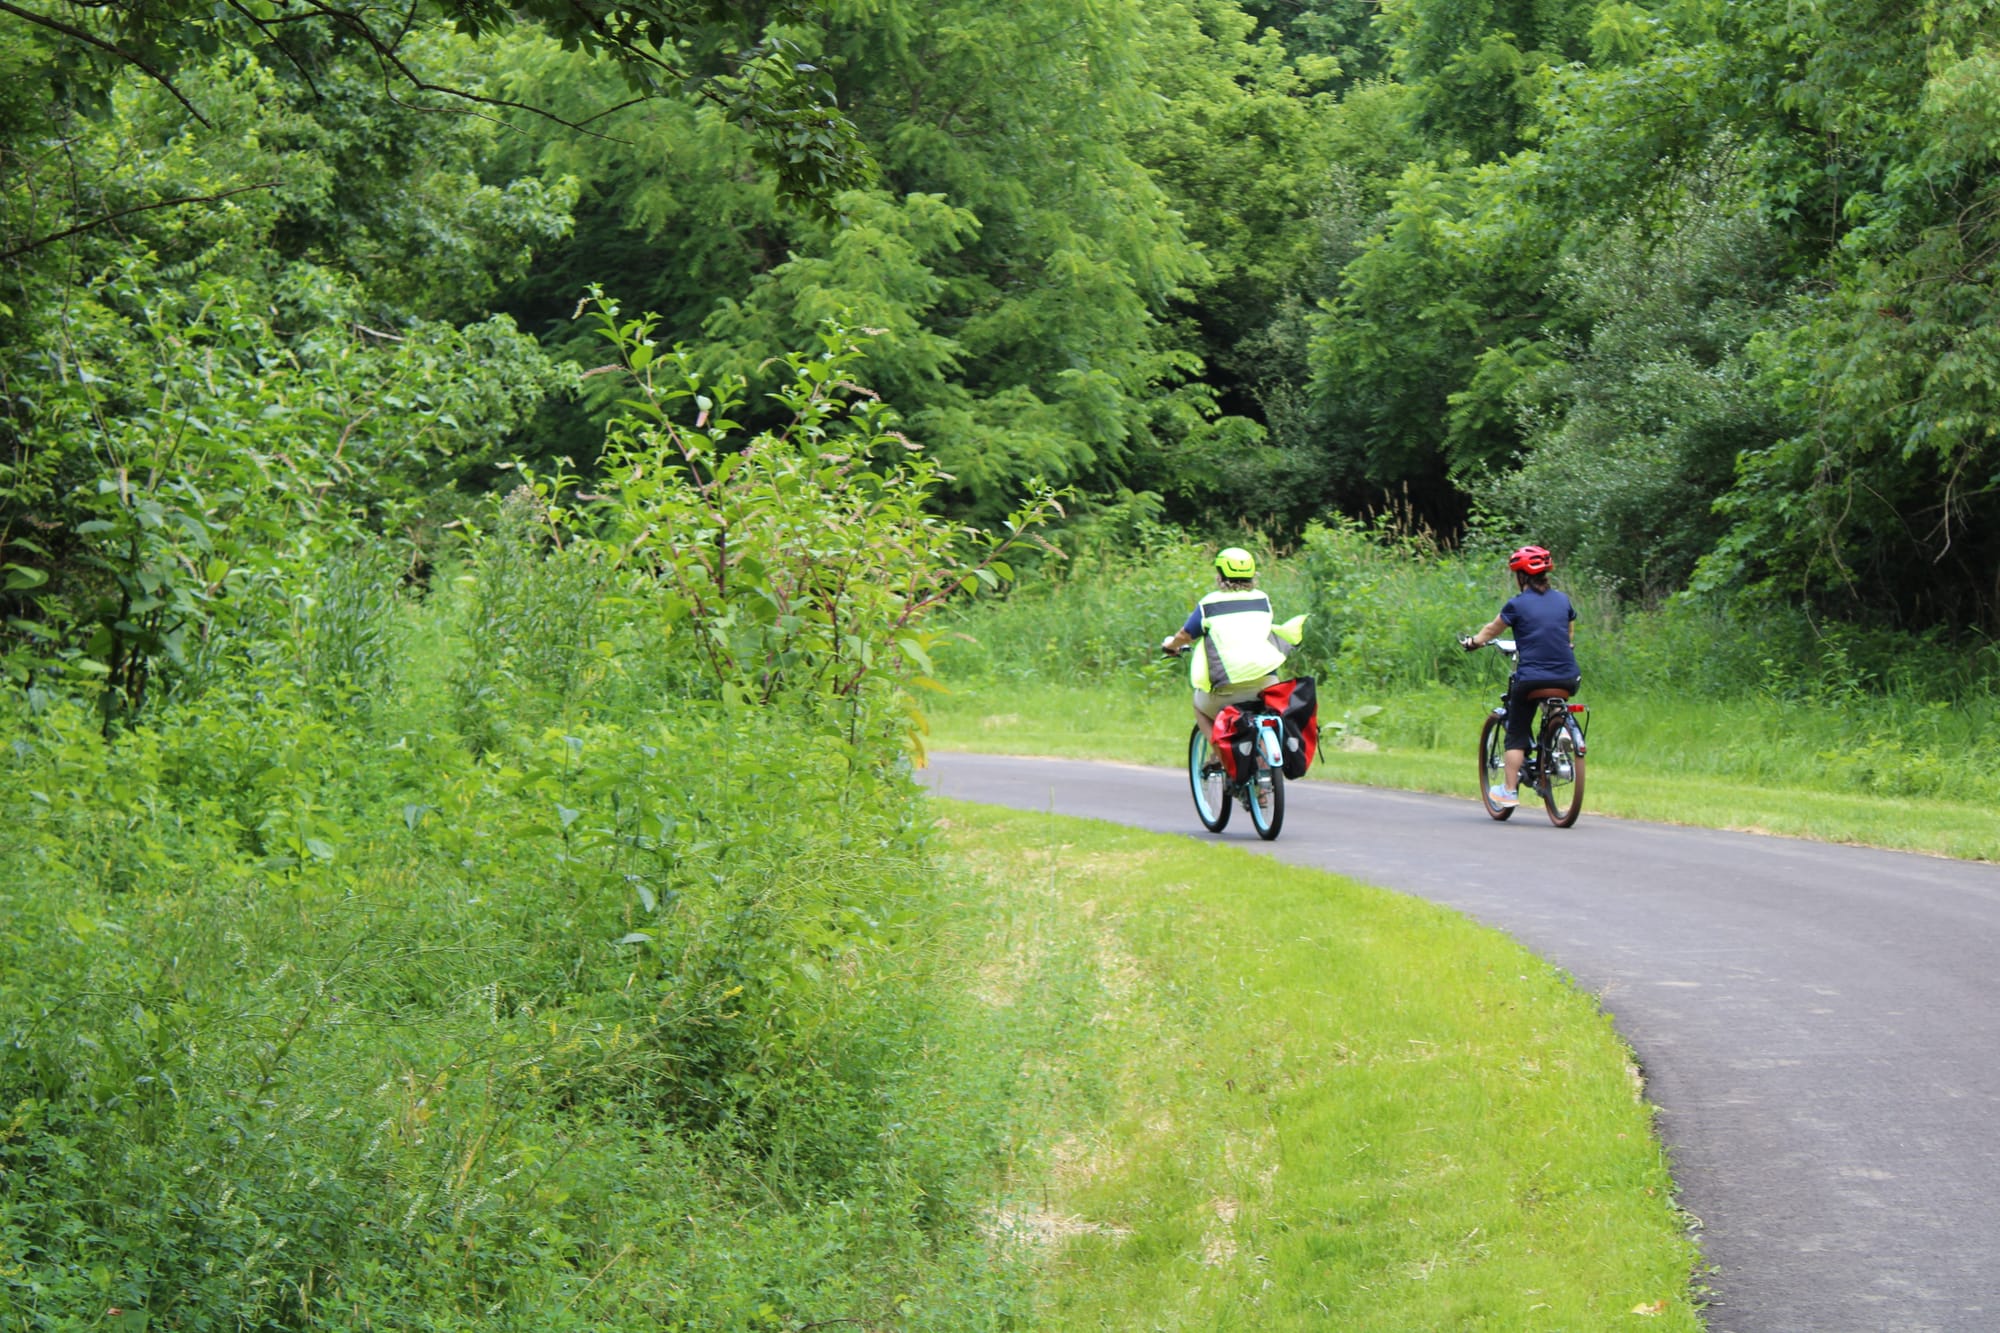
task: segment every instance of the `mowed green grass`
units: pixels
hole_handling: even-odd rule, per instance
[[[1226,848],[1070,819],[940,802],[946,856],[966,882],[985,934],[967,962],[968,1042],[1019,1043],[1021,1131],[991,1230],[1036,1257],[1042,1275],[1035,1324],[1052,1329],[1578,1330],[1700,1328],[1690,1292],[1696,1262],[1632,1058],[1594,1002],[1510,940],[1435,905]]]
[[[1843,789],[1837,749],[1825,756],[1825,783],[1810,787],[1815,757],[1787,754],[1789,739],[1775,722],[1760,722],[1752,709],[1730,726],[1687,714],[1691,705],[1671,700],[1599,704],[1593,711],[1584,816],[1614,816],[1784,835],[1982,860],[2000,860],[2000,820],[1989,802],[1930,795],[1903,797]],[[1104,759],[1169,766],[1183,763],[1191,717],[1184,690],[1141,681],[1092,686],[995,681],[953,685],[951,694],[926,698],[930,748]],[[1362,721],[1357,730],[1367,749],[1344,749],[1331,728],[1359,701],[1322,695],[1322,721],[1330,731],[1312,778],[1475,797],[1477,732],[1491,696],[1438,692],[1419,697],[1383,699],[1384,715]],[[1433,745],[1377,745],[1368,735],[1389,730],[1390,710],[1424,714],[1423,727]],[[1855,719],[1856,737],[1866,736],[1866,717]]]

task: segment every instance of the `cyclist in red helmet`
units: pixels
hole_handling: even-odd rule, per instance
[[[1512,552],[1507,563],[1516,576],[1518,593],[1503,606],[1498,616],[1464,642],[1469,652],[1512,630],[1518,647],[1508,698],[1504,784],[1489,791],[1494,804],[1507,808],[1518,805],[1517,785],[1533,725],[1534,704],[1528,697],[1539,690],[1560,689],[1573,694],[1580,685],[1580,672],[1573,650],[1575,610],[1566,594],[1551,587],[1549,577],[1555,561],[1545,548],[1529,545]]]

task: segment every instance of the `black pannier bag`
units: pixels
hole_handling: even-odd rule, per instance
[[[1268,687],[1261,692],[1262,704],[1280,714],[1284,731],[1284,749],[1283,772],[1287,779],[1296,779],[1304,775],[1316,756],[1318,735],[1316,689],[1314,677],[1304,676]]]

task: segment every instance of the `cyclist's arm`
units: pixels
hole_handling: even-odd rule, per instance
[[[1171,654],[1177,654],[1193,642],[1202,633],[1203,623],[1201,607],[1197,606],[1191,613],[1181,628],[1171,637],[1162,641],[1161,652]]]
[[[1472,640],[1475,646],[1482,646],[1504,634],[1507,627],[1502,616],[1496,616],[1494,620],[1474,633]]]

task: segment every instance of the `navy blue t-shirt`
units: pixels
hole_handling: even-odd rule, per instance
[[[1566,593],[1552,589],[1541,593],[1524,590],[1506,603],[1500,614],[1502,621],[1513,630],[1518,647],[1515,670],[1521,680],[1564,680],[1577,677],[1580,673],[1570,642],[1569,624],[1577,617]]]

